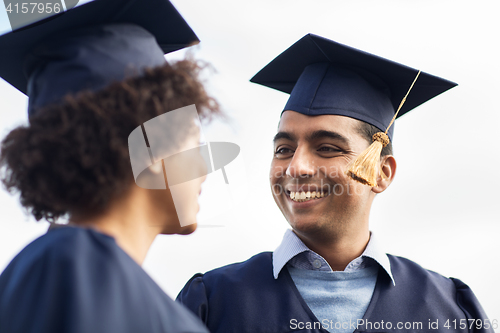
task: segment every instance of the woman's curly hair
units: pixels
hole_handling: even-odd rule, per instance
[[[30,118],[30,126],[21,126],[11,131],[2,141],[0,159],[1,180],[9,192],[19,192],[21,204],[38,220],[44,218],[49,221],[54,221],[65,214],[77,211],[99,211],[105,208],[110,201],[128,190],[134,181],[132,173],[128,148],[128,135],[138,126],[159,115],[194,103],[201,118],[207,118],[220,113],[219,104],[207,94],[199,77],[202,66],[189,58],[148,70],[141,76],[113,83],[98,92],[84,91],[74,96],[68,94],[62,102],[45,106]]]

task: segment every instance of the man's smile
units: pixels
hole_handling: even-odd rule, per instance
[[[285,193],[289,199],[290,199],[296,202],[303,202],[307,201],[316,200],[329,196],[330,192],[326,189],[321,189],[313,191],[308,190],[304,191],[294,191],[286,190]]]
[[[331,192],[329,189],[331,187],[322,188],[316,185],[303,185],[301,186],[287,186],[283,194],[287,198],[287,202],[293,207],[298,208],[305,208],[313,206],[322,202],[325,198],[329,196]]]
[[[288,198],[296,202],[301,202],[320,199],[326,197],[331,193],[330,186],[320,186],[313,184],[308,185],[304,184],[302,185],[289,185],[284,187],[285,191],[284,192]]]

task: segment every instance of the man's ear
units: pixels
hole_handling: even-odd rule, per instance
[[[392,182],[394,178],[396,170],[397,164],[395,158],[391,155],[386,155],[381,158],[381,168],[384,173],[386,177],[379,176],[377,180],[377,186],[372,187],[372,191],[378,194],[386,190]]]

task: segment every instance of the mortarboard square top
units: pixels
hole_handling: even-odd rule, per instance
[[[88,88],[98,90],[112,81],[123,79],[130,66],[140,71],[145,67],[154,67],[166,62],[162,55],[199,42],[198,38],[183,18],[168,0],[95,0],[65,12],[0,36],[0,76],[23,93],[28,93],[30,98],[30,116],[32,112],[32,106],[40,106],[56,100],[68,93]]]
[[[322,115],[329,114],[347,116],[369,123],[382,131],[386,130],[404,96],[418,72],[417,70],[392,61],[333,41],[313,34],[308,34],[295,43],[269,63],[254,76],[250,81],[291,94],[283,111],[290,110],[309,115]],[[422,72],[419,77],[405,103],[399,112],[398,117],[456,85],[456,83]],[[392,141],[393,126],[387,134]]]

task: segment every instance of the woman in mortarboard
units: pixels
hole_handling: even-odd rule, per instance
[[[149,247],[158,234],[188,234],[196,229],[197,198],[203,181],[204,165],[198,155],[192,154],[187,158],[170,161],[170,168],[182,170],[196,176],[174,194],[165,183],[163,157],[199,146],[198,115],[203,119],[219,112],[217,103],[207,95],[198,77],[201,67],[194,61],[184,60],[171,64],[166,63],[163,56],[165,52],[190,43],[196,37],[168,1],[150,0],[133,2],[121,16],[134,19],[121,20],[115,16],[112,20],[127,23],[101,22],[97,25],[86,25],[84,16],[91,12],[117,9],[107,6],[113,1],[96,1],[71,10],[54,20],[26,30],[0,37],[0,44],[14,40],[26,40],[26,84],[4,67],[0,69],[2,76],[22,91],[26,88],[29,96],[29,125],[16,128],[2,140],[0,162],[3,171],[1,179],[9,192],[19,192],[21,204],[38,220],[43,219],[53,222],[62,217],[68,217],[69,225],[53,228],[30,244],[17,255],[0,276],[0,332],[93,332],[207,332],[203,325],[188,311],[168,297],[141,267]],[[130,157],[136,158],[129,136],[148,127],[146,122],[160,118],[169,120],[163,130],[169,139],[163,152],[144,173],[136,176]],[[145,10],[166,11],[165,23],[172,22],[172,16],[183,24],[166,44],[161,34],[152,34],[156,27],[146,24],[149,18],[139,14]],[[159,174],[164,186],[150,187],[135,184],[154,184]],[[55,38],[53,34],[64,30],[72,31]],[[147,157],[154,148],[143,145]],[[148,132],[150,142],[157,133]],[[165,31],[164,26],[155,31]]]

